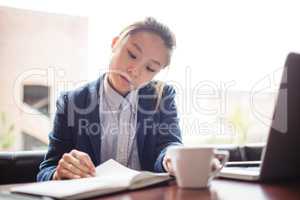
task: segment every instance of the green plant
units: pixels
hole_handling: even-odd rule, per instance
[[[15,124],[7,124],[9,123],[6,116],[4,112],[1,112],[0,115],[0,149],[6,149],[10,148],[13,144],[15,140],[13,132],[15,128],[14,125]]]
[[[232,141],[232,143],[236,143],[240,145],[246,144],[247,142],[247,135],[249,128],[249,118],[247,113],[243,112],[242,108],[239,106],[237,106],[229,118],[229,121],[234,125],[237,136],[233,139],[236,141]]]

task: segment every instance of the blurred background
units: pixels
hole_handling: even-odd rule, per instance
[[[183,139],[186,145],[215,144],[229,144],[264,143],[267,137],[285,58],[289,52],[300,52],[300,21],[299,2],[288,0],[271,1],[267,0],[240,1],[242,0],[178,1],[171,0],[161,1],[156,0],[148,1],[103,1],[39,0],[0,0],[0,147],[1,151],[45,149],[48,143],[48,135],[51,130],[55,109],[55,102],[61,91],[73,89],[89,81],[97,79],[107,68],[110,57],[112,39],[127,25],[150,15],[171,28],[177,37],[177,47],[173,55],[171,65],[156,78],[174,85],[177,92],[177,102]]]

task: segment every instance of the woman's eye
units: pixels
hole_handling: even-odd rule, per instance
[[[136,59],[136,57],[132,52],[128,51],[128,55],[131,57],[129,58]]]
[[[148,66],[147,65],[146,69],[151,72],[155,72],[155,70],[151,68]]]

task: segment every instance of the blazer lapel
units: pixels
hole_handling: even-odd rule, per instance
[[[152,119],[152,115],[153,117],[155,107],[153,103],[153,99],[155,98],[153,88],[149,85],[142,88],[140,89],[139,94],[139,98],[137,112],[137,133],[136,131],[137,138],[138,152],[141,163],[145,163],[141,161],[143,161],[144,157],[142,154],[144,149],[144,143],[147,132],[147,128],[152,128],[148,126],[150,126],[154,124],[150,122]]]
[[[103,76],[102,76],[97,80],[96,84],[92,85],[89,89],[88,102],[87,100],[88,106],[90,103],[94,104],[92,111],[87,114],[86,118],[89,124],[89,128],[90,132],[88,132],[88,136],[92,146],[94,157],[94,161],[96,165],[99,165],[101,161],[101,127],[99,113],[99,88],[102,81]]]
[[[140,161],[144,160],[142,154],[144,148],[144,144],[145,138],[147,131],[145,125],[147,126],[152,119],[151,117],[153,116],[155,107],[154,103],[155,93],[154,88],[150,85],[144,87],[139,90],[139,97],[137,113],[137,128],[136,132],[137,136],[137,141],[139,156]],[[97,103],[93,110],[89,113],[86,117],[89,123],[89,127],[95,127],[92,132],[87,134],[92,145],[94,156],[94,161],[96,165],[99,165],[101,161],[101,131],[99,112],[99,89],[101,86],[104,75],[102,75],[95,84],[90,87],[90,91],[88,103],[96,101]],[[97,124],[98,126],[94,125]]]

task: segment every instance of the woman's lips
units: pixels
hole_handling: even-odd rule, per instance
[[[125,76],[121,75],[120,76],[123,80],[129,84],[130,84],[130,82]]]
[[[130,90],[135,89],[135,86],[133,82],[132,81],[131,82],[129,78],[129,81],[125,76],[121,75],[119,75],[122,80],[125,84],[124,84],[126,88],[130,88]]]

